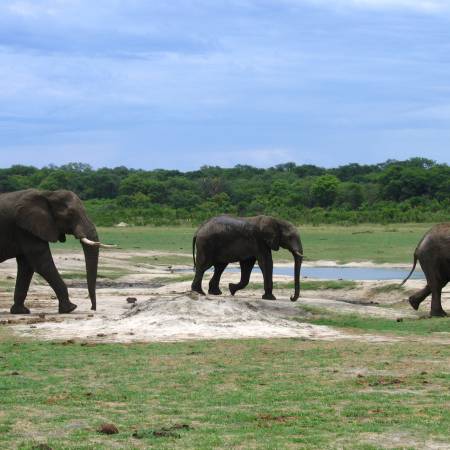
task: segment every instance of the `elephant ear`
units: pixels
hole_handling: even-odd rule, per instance
[[[21,197],[16,206],[15,215],[17,225],[21,228],[31,233],[35,236],[45,241],[52,242],[57,242],[60,234],[51,211],[50,205],[45,196],[38,192],[32,191]]]
[[[280,244],[280,230],[279,226],[277,222],[274,218],[270,217],[262,217],[259,223],[259,230],[262,238],[265,242],[271,249],[275,251],[279,250]]]

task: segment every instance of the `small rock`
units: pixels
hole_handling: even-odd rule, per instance
[[[45,444],[41,443],[43,444],[39,444],[32,447],[32,450],[54,450],[49,445]]]
[[[94,314],[88,314],[87,317],[92,318],[90,317],[94,317]]]
[[[113,424],[104,423],[98,428],[98,432],[101,433],[110,435],[115,434],[117,434],[119,431],[117,427]]]
[[[12,276],[9,276],[9,275],[5,278],[9,280],[13,280],[16,279]]]
[[[403,318],[397,318],[396,321],[399,322],[403,322]]]
[[[21,374],[20,373],[16,371],[15,371],[11,372],[12,377],[13,376],[17,376]]]
[[[44,319],[46,315],[44,314],[46,313],[39,313],[38,316],[39,318]]]
[[[136,303],[137,301],[138,300],[134,297],[129,297],[126,299],[127,303],[132,304]]]
[[[107,335],[103,333],[99,333],[98,332],[97,337],[104,337]]]
[[[38,327],[36,325],[32,325],[31,324],[30,328],[34,329]]]

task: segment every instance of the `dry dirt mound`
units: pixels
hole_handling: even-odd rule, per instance
[[[44,339],[75,339],[106,342],[134,342],[173,341],[203,339],[243,338],[296,337],[311,339],[329,340],[352,337],[329,327],[313,325],[292,320],[300,311],[289,301],[272,301],[239,299],[228,297],[200,297],[194,294],[187,293],[176,296],[157,296],[138,303],[133,308],[123,300],[123,308],[114,316],[99,315],[83,320],[68,315],[63,322],[45,322],[34,324],[32,328],[23,324],[14,328],[21,333]]]

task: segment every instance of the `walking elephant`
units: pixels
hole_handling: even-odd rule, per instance
[[[99,249],[103,244],[99,243],[95,226],[88,217],[81,201],[73,192],[63,190],[51,191],[42,191],[34,189],[0,194],[0,262],[13,258],[17,260],[17,275],[14,296],[14,303],[9,312],[15,314],[29,314],[29,310],[24,304],[32,277],[35,272],[42,276],[54,290],[59,302],[59,313],[69,313],[75,309],[76,305],[70,302],[67,288],[55,266],[48,242],[64,242],[67,234],[71,234],[81,241],[85,257],[88,290],[93,311],[96,309],[96,285]]]
[[[418,260],[425,275],[427,283],[424,288],[409,297],[409,304],[417,311],[421,302],[431,293],[432,296],[430,316],[447,316],[441,305],[441,293],[443,288],[450,280],[450,223],[443,223],[435,226],[426,233],[417,246],[414,253],[414,263],[411,271],[402,283],[402,285],[407,281],[414,271]]]
[[[300,293],[300,271],[303,258],[303,249],[298,231],[290,222],[263,215],[245,218],[223,215],[211,219],[199,227],[193,239],[193,254],[195,270],[195,275],[192,285],[192,290],[204,295],[201,284],[204,272],[214,265],[214,273],[209,283],[209,294],[218,295],[222,294],[219,287],[220,278],[227,265],[233,262],[239,262],[241,269],[241,278],[238,284],[229,283],[229,289],[232,295],[237,291],[244,288],[248,285],[252,269],[257,260],[262,272],[264,280],[264,292],[263,299],[275,300],[273,293],[273,269],[272,250],[277,250],[281,247],[289,250],[294,258],[294,294],[290,299],[296,302]]]

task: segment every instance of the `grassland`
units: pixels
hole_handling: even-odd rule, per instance
[[[166,344],[130,345],[94,345],[19,342],[3,339],[0,343],[1,408],[0,419],[0,447],[30,449],[39,444],[45,444],[55,449],[149,448],[186,449],[239,448],[346,448],[375,449],[402,436],[405,448],[421,448],[425,442],[448,443],[450,436],[450,413],[447,407],[450,401],[449,346],[431,347],[425,343],[369,344],[348,341],[332,342],[311,342],[295,339],[226,341]],[[120,433],[109,436],[97,433],[97,428],[104,422],[115,423]]]
[[[363,261],[372,261],[378,263],[411,263],[413,252],[419,240],[430,226],[426,224],[400,224],[388,226],[377,225],[339,226],[299,226],[304,249],[304,253],[308,260],[332,260],[340,262]],[[154,250],[178,253],[184,253],[189,256],[192,251],[192,239],[195,229],[186,227],[135,227],[131,228],[98,228],[102,241],[109,243],[115,243],[121,248],[128,251],[145,250]],[[67,243],[54,245],[58,249],[79,248],[79,244],[73,239],[68,239]],[[286,251],[273,252],[276,260],[290,260],[292,256]],[[158,257],[160,263],[167,263],[165,257]],[[177,261],[176,257],[171,257],[174,263]]]
[[[390,319],[374,317],[365,317],[360,314],[339,314],[318,308],[303,306],[303,309],[309,311],[312,315],[308,318],[301,318],[302,323],[306,321],[318,325],[325,325],[340,328],[350,328],[355,331],[380,332],[417,335],[430,335],[430,333],[450,333],[450,324],[448,318],[434,319],[436,320],[423,319],[419,320],[414,318],[410,319],[406,318],[397,321],[395,318]]]
[[[52,343],[13,339],[7,325],[0,327],[0,448],[9,449],[17,448],[90,449],[118,448],[123,449],[216,449],[346,448],[368,450],[383,448],[444,448],[450,441],[450,346],[436,343],[450,332],[449,319],[407,320],[383,319],[333,313],[303,306],[309,314],[300,321],[343,329],[350,333],[373,333],[386,337],[386,342],[369,342],[353,339],[330,342],[298,339],[261,339],[139,344]],[[391,227],[369,225],[353,227],[300,227],[306,256],[312,260],[324,259],[341,261],[410,262],[415,246],[428,225],[402,225]],[[171,261],[190,260],[192,228],[144,228],[99,229],[103,241],[117,243],[125,250],[153,250],[187,254],[183,257],[170,255]],[[354,282],[305,281],[302,289],[355,289]],[[119,434],[103,435],[97,428],[104,422],[116,424]],[[162,257],[133,256],[133,262],[156,264],[166,262]],[[165,283],[190,279],[191,274],[157,279]],[[66,244],[57,244],[56,249],[79,248],[79,244],[71,238]],[[394,284],[376,288],[383,294],[398,288]],[[292,288],[291,282],[278,284],[276,288]],[[278,259],[290,259],[287,253],[277,252]],[[77,278],[82,272],[69,272],[69,277]],[[104,275],[113,276],[108,267]]]

